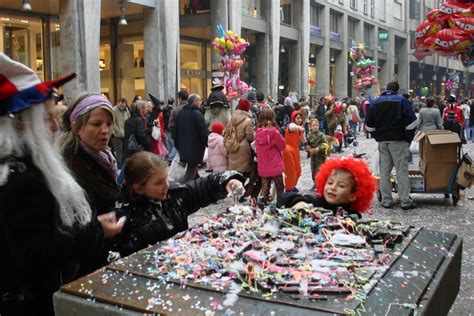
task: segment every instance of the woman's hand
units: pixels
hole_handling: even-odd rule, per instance
[[[228,194],[229,198],[230,197],[237,195],[239,199],[244,194],[245,190],[242,183],[238,180],[236,179],[230,179],[226,185],[226,190]]]
[[[101,225],[103,230],[104,237],[109,238],[111,238],[120,233],[122,230],[126,220],[125,216],[121,217],[117,222],[115,211],[113,211],[108,213],[97,216],[97,218]]]

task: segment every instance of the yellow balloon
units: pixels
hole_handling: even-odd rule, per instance
[[[238,41],[242,44],[243,44],[247,41],[243,38],[242,38]]]
[[[227,47],[226,46],[226,40],[224,38],[220,38],[219,41],[220,46],[223,48]]]
[[[233,34],[234,33],[230,30],[228,30],[226,34],[228,36],[232,36]]]
[[[217,45],[219,42],[219,37],[216,37],[214,40],[214,41]]]
[[[228,50],[232,51],[234,48],[234,44],[231,42],[233,41],[227,40],[227,44],[226,42],[227,46],[226,44]]]

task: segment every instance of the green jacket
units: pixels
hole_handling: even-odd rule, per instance
[[[115,106],[113,109],[114,119],[113,132],[113,136],[119,138],[124,138],[124,125],[126,120],[130,117],[130,113],[127,107],[124,111],[120,110],[119,106]]]

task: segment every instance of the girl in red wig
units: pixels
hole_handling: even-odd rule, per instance
[[[335,211],[335,212],[342,208],[350,214],[357,214],[359,217],[370,208],[376,187],[376,183],[366,163],[362,160],[347,156],[328,159],[321,167],[316,176],[316,192],[317,196],[311,195],[302,195],[295,193],[285,193],[276,205],[279,207],[283,206],[290,207],[301,201],[311,203],[315,206]]]

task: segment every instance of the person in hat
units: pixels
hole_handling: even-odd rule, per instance
[[[114,121],[113,110],[110,101],[102,95],[95,93],[85,93],[76,97],[63,116],[64,131],[60,139],[60,144],[63,155],[69,168],[78,182],[86,193],[94,216],[105,214],[114,210],[116,202],[120,198],[121,187],[118,183],[118,166],[116,160],[108,146],[111,137]],[[108,253],[106,248],[102,253],[98,253],[95,257],[91,256],[81,262],[79,274],[84,275],[106,264]],[[127,134],[127,122],[130,118],[124,122],[124,132],[126,143],[129,138]],[[123,159],[125,160],[127,151],[125,149]]]
[[[443,115],[443,121],[444,129],[449,130],[458,134],[463,142],[465,142],[463,130],[464,122],[464,116],[462,108],[458,107],[456,96],[452,94],[447,98],[448,105],[445,107]]]
[[[218,122],[222,123],[226,127],[231,117],[230,108],[226,97],[223,91],[224,87],[219,78],[215,78],[212,82],[211,92],[208,97],[206,106],[205,107],[205,121],[208,127],[209,132],[211,132],[211,127],[213,123]]]
[[[235,128],[236,132],[236,137],[239,144],[238,150],[234,152],[229,152],[229,168],[243,173],[245,177],[249,177],[251,171],[253,166],[253,159],[250,145],[254,139],[254,125],[252,121],[251,111],[251,103],[246,99],[240,99],[236,111],[233,113],[230,121],[226,128],[227,132],[231,130],[231,128]]]
[[[168,156],[167,159],[168,165],[171,165],[171,163],[176,153],[176,150],[174,146],[174,142],[172,136],[171,131],[169,127],[169,123],[171,115],[172,112],[175,107],[175,100],[173,96],[169,96],[167,104],[164,108],[162,113],[163,125],[165,133],[165,141],[168,152]]]
[[[225,126],[221,123],[217,122],[212,124],[212,131],[208,138],[208,153],[207,168],[213,172],[219,172],[223,171],[228,170],[228,153],[224,145],[224,138]]]
[[[34,71],[0,53],[0,205],[0,251],[2,255],[0,262],[0,315],[53,315],[52,295],[62,283],[72,280],[75,268],[74,262],[93,254],[99,249],[104,237],[112,237],[123,228],[123,220],[117,222],[113,212],[95,218],[83,190],[70,173],[55,143],[55,134],[59,129],[58,121],[54,118],[54,102],[51,97],[53,90],[74,78],[75,74],[51,81],[42,82]]]

